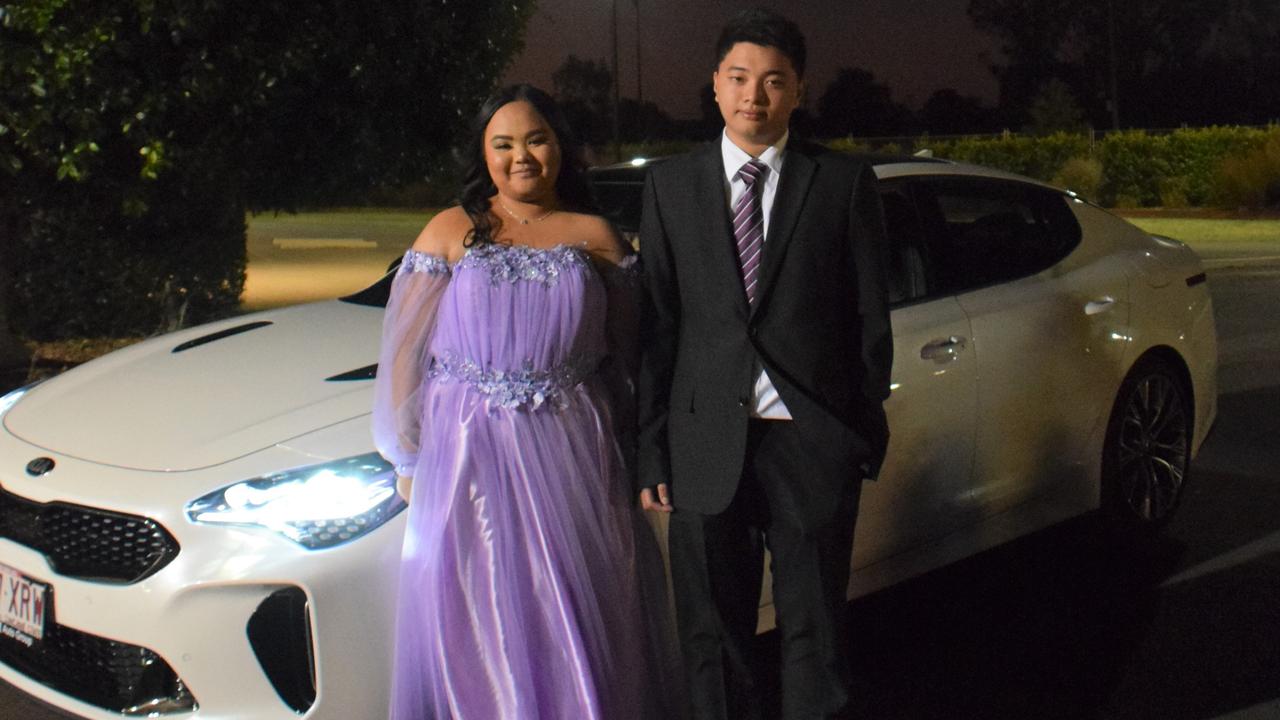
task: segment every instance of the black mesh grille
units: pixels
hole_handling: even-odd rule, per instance
[[[62,503],[39,504],[0,489],[0,537],[4,537],[43,553],[56,573],[81,579],[122,583],[137,582],[161,569],[178,554],[179,544],[159,523],[146,518]]]
[[[194,710],[196,706],[195,700],[170,666],[151,650],[103,638],[57,625],[50,612],[46,620],[43,639],[34,641],[30,646],[9,637],[0,637],[0,661],[35,680],[82,701],[116,712],[134,711],[146,707],[160,713]],[[49,590],[46,607],[53,608],[52,590]]]

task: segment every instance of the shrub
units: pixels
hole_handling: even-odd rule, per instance
[[[1213,198],[1217,167],[1224,157],[1260,146],[1265,141],[1265,133],[1257,129],[1213,126],[1204,128],[1180,129],[1165,137],[1164,145],[1169,175],[1165,178],[1181,178],[1185,186],[1182,190],[1185,195],[1186,205],[1197,206],[1208,204]],[[1161,196],[1165,189],[1161,184]]]
[[[1165,208],[1185,208],[1190,206],[1188,194],[1190,185],[1187,176],[1163,177],[1158,182],[1160,205]]]
[[[1103,165],[1105,178],[1101,192],[1101,201],[1121,207],[1135,207],[1154,206],[1159,203],[1158,179],[1171,174],[1158,137],[1149,135],[1143,131],[1126,131],[1106,135],[1099,146],[1100,158]]]
[[[1051,180],[1052,184],[1068,189],[1091,201],[1096,201],[1103,179],[1103,170],[1101,162],[1091,157],[1074,157],[1067,160]]]
[[[1074,157],[1085,156],[1089,154],[1089,141],[1087,136],[1073,133],[1059,132],[1046,137],[1038,138],[1007,133],[997,138],[974,137],[934,143],[935,156],[992,167],[1024,175],[1044,181],[1051,181],[1067,161]]]
[[[1089,134],[1060,132],[1042,138],[1006,132],[997,136],[895,138],[901,144],[875,145],[865,139],[848,137],[831,140],[826,144],[834,150],[851,153],[910,151],[928,147],[935,157],[992,167],[1065,186],[1101,204],[1119,207],[1189,207],[1212,203],[1256,207],[1280,204],[1280,180],[1275,169],[1280,160],[1280,125],[1266,129],[1214,126],[1202,128],[1184,128],[1163,135],[1137,130],[1109,133],[1097,142]],[[637,153],[652,155],[651,146],[641,146]]]
[[[864,154],[873,152],[873,148],[869,143],[848,137],[831,140],[826,143],[827,147],[840,152],[852,154]]]
[[[12,325],[18,332],[33,340],[153,334],[235,313],[244,282],[245,256],[244,206],[226,198],[235,196],[212,179],[187,176],[181,182],[153,185],[145,202],[148,209],[137,215],[119,212],[121,200],[110,188],[89,183],[60,185],[49,190],[57,194],[27,216],[25,229],[16,245],[15,272],[9,293]]]
[[[1280,127],[1273,127],[1268,133],[1265,142],[1255,148],[1228,156],[1218,164],[1215,201],[1225,206],[1250,208],[1280,207]]]

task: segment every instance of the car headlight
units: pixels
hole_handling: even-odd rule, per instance
[[[190,502],[186,507],[187,518],[198,523],[264,527],[278,533],[309,549],[323,549],[353,540],[379,527],[407,507],[395,490],[396,476],[393,467],[375,452],[322,464],[295,469],[238,482]]]

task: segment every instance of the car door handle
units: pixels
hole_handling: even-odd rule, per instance
[[[1105,296],[1098,299],[1086,303],[1084,308],[1086,315],[1096,315],[1106,311],[1113,307],[1116,301],[1111,296]]]
[[[950,362],[958,358],[959,353],[967,347],[967,338],[952,335],[944,339],[932,341],[921,348],[920,355],[921,359],[932,360],[939,363]]]

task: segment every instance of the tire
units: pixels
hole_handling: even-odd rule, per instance
[[[1135,365],[1120,387],[1109,421],[1104,445],[1102,471],[1102,512],[1109,526],[1123,536],[1139,540],[1153,538],[1171,519],[1184,495],[1189,472],[1193,424],[1189,388],[1168,362],[1148,357]]]

